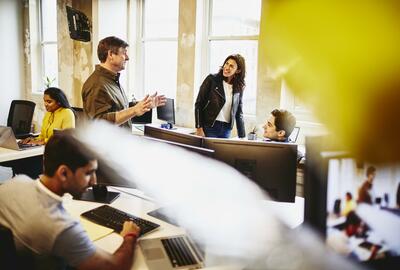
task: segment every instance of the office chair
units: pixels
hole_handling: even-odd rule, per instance
[[[0,245],[0,264],[1,268],[4,267],[4,269],[16,269],[17,263],[17,252],[13,237],[12,231],[8,228],[7,228],[0,224],[0,240],[1,238]]]
[[[17,139],[22,139],[30,136],[32,120],[36,104],[34,102],[26,100],[13,100],[11,103],[7,121],[7,126],[11,127]]]
[[[65,270],[69,269],[64,262],[57,258],[46,255],[42,255],[36,254],[32,251],[28,249],[17,250],[14,240],[12,231],[8,228],[0,224],[0,269],[14,269],[18,270],[22,269],[45,270]]]
[[[75,117],[75,122],[76,126],[80,126],[84,124],[88,119],[85,113],[84,112],[83,108],[75,107],[71,107],[72,111],[73,110]]]

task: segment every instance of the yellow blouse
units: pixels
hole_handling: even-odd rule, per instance
[[[38,137],[39,140],[44,140],[45,144],[53,134],[54,129],[61,129],[59,130],[70,128],[75,128],[75,117],[73,112],[71,109],[65,108],[60,107],[60,108],[53,112],[47,112],[44,117],[43,120],[42,124],[41,133]]]

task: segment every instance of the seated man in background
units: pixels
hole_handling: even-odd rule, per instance
[[[124,239],[121,245],[114,254],[109,254],[96,248],[88,237],[81,224],[71,217],[62,206],[62,196],[66,193],[77,196],[86,191],[86,189],[96,183],[97,161],[94,154],[89,151],[68,133],[60,133],[52,136],[45,146],[44,159],[44,173],[39,179],[35,181],[24,175],[18,176],[0,186],[0,224],[11,229],[18,250],[48,256],[61,265],[67,264],[80,269],[131,269],[134,250],[139,229],[133,222],[125,222],[120,234]]]
[[[271,115],[263,127],[264,131],[264,137],[268,140],[283,142],[289,142],[289,137],[293,130],[296,124],[296,119],[293,114],[286,110],[280,109],[276,109],[271,112]]]

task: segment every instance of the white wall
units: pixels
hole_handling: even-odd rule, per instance
[[[9,107],[12,99],[21,99],[24,97],[23,90],[25,82],[24,80],[23,63],[23,39],[22,26],[23,12],[22,1],[8,0],[0,0],[0,51],[2,57],[0,67],[0,125],[6,125]]]

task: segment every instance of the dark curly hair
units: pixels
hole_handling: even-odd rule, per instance
[[[217,73],[221,76],[223,76],[223,67],[225,64],[229,59],[233,59],[236,63],[240,72],[235,74],[232,79],[232,83],[234,91],[238,91],[241,92],[244,90],[245,84],[245,78],[246,70],[245,59],[239,54],[232,54],[227,57],[220,68],[219,72]]]
[[[296,124],[296,119],[294,115],[288,111],[283,109],[275,109],[270,113],[275,117],[275,121],[276,131],[284,130],[285,132],[285,137],[288,138],[292,132]]]

